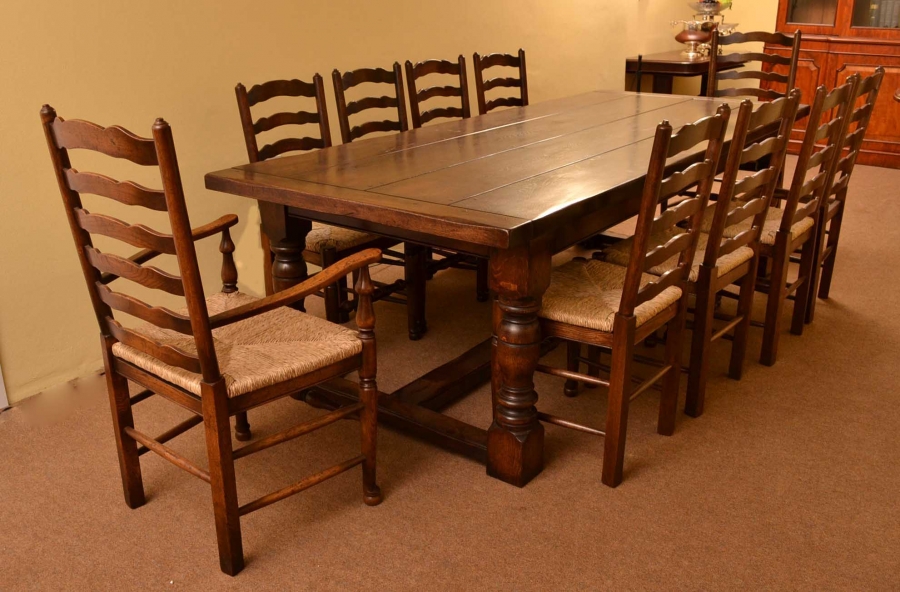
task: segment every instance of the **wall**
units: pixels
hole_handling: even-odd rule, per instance
[[[254,83],[287,76],[308,79],[317,71],[326,77],[333,68],[348,69],[435,57],[452,58],[461,53],[527,50],[531,99],[536,102],[598,88],[623,89],[625,56],[677,48],[668,21],[690,14],[682,0],[568,0],[564,2],[528,0],[457,0],[451,3],[414,0],[301,2],[285,0],[158,0],[154,2],[50,1],[6,2],[0,26],[0,65],[4,90],[0,97],[0,192],[4,209],[0,221],[0,357],[11,402],[100,367],[97,332],[37,117],[42,103],[52,104],[62,116],[120,125],[146,136],[155,117],[164,116],[173,127],[191,217],[195,226],[231,211],[243,220],[235,233],[242,288],[261,292],[261,270],[256,209],[248,200],[205,191],[202,175],[246,160],[233,93],[235,82]],[[199,249],[207,289],[217,289],[218,259],[213,239]],[[75,167],[135,177],[122,164],[93,159]],[[160,218],[132,211],[130,221],[160,225]],[[137,179],[159,187],[151,176]],[[737,0],[739,4],[758,6],[760,2]]]

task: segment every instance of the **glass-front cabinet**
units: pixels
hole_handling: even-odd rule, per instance
[[[900,0],[780,0],[776,28],[780,32],[791,34],[798,30],[802,32],[801,49],[796,81],[805,99],[812,97],[820,84],[830,89],[841,84],[851,75],[856,73],[864,77],[872,74],[879,65],[885,67],[885,76],[859,161],[859,163],[900,168],[900,102],[893,101],[894,94],[900,90]],[[773,52],[786,53],[778,48],[768,48]]]

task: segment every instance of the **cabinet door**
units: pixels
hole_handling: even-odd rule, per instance
[[[866,136],[859,163],[900,168],[900,103],[894,100],[893,95],[900,87],[900,55],[869,55],[835,54],[835,67],[831,74],[832,78],[828,83],[832,86],[843,83],[849,75],[856,73],[863,77],[873,74],[877,66],[885,66],[885,76]]]

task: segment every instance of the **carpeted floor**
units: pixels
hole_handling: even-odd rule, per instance
[[[740,383],[726,379],[728,343],[716,344],[706,414],[699,420],[680,415],[674,437],[655,435],[656,397],[651,393],[635,401],[629,426],[625,482],[615,491],[600,485],[601,440],[548,425],[545,471],[522,490],[487,477],[483,466],[383,428],[380,434],[379,478],[386,500],[375,509],[362,505],[359,470],[354,470],[242,520],[247,568],[233,580],[219,572],[208,486],[151,454],[141,460],[148,503],[134,512],[123,503],[109,413],[101,380],[83,380],[73,392],[39,397],[0,416],[0,590],[280,589],[485,590],[611,589],[624,590],[900,590],[900,388],[900,296],[900,230],[900,171],[858,167],[854,177],[831,301],[820,303],[816,322],[800,337],[783,334],[778,365],[770,369],[756,364],[761,330],[753,329],[745,377]],[[405,340],[405,310],[393,304],[378,304],[379,386],[390,392],[489,336],[489,305],[474,302],[474,274],[452,271],[439,274],[428,286],[430,333],[418,344]],[[246,501],[357,453],[357,424],[348,421],[238,462],[239,496]],[[561,396],[562,380],[542,375],[536,380],[543,410],[600,424],[606,407],[603,390],[589,390],[573,401]],[[255,435],[266,435],[321,412],[289,399],[250,414]],[[137,408],[138,427],[158,434],[187,413],[161,400],[150,400]],[[488,427],[490,391],[485,386],[450,410],[451,415]],[[173,441],[173,447],[205,465],[202,432],[196,429]],[[560,364],[562,349],[547,357]],[[310,310],[321,315],[321,302],[313,302]]]

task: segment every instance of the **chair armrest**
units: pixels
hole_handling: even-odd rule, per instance
[[[237,215],[232,214],[228,214],[212,222],[192,230],[192,239],[195,241],[211,236],[236,225],[239,220]],[[160,252],[149,249],[144,249],[132,255],[128,259],[133,262],[140,265],[160,255]],[[120,277],[115,275],[107,273],[101,274],[100,282],[105,285]]]
[[[354,271],[380,261],[382,256],[379,249],[368,249],[341,260],[294,287],[236,308],[225,311],[210,318],[210,328],[217,328],[267,312],[291,304],[308,296],[336,282],[341,278]]]

